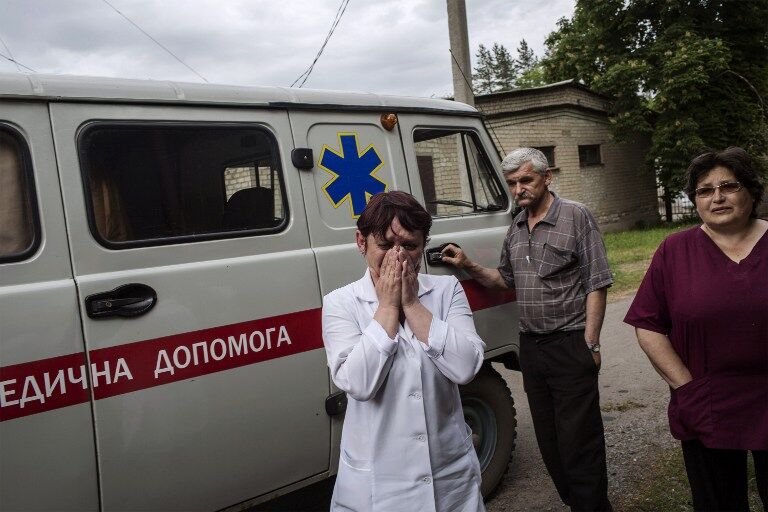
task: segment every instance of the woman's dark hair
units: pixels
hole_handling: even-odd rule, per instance
[[[357,221],[357,227],[365,238],[371,233],[377,238],[384,239],[393,219],[396,217],[402,226],[407,230],[413,232],[420,230],[423,234],[425,243],[428,237],[432,222],[431,216],[421,204],[410,194],[402,191],[381,192],[372,196],[364,210]]]
[[[714,168],[719,166],[729,169],[740,183],[745,187],[753,199],[753,206],[750,216],[756,219],[758,207],[763,198],[764,187],[757,172],[753,166],[750,156],[740,147],[730,147],[722,151],[708,151],[694,158],[687,170],[687,182],[684,190],[691,201],[695,203],[695,191],[697,183]]]

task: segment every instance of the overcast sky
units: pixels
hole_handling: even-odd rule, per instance
[[[107,0],[212,83],[288,86],[309,66],[327,34],[341,0]],[[351,0],[343,17],[306,84],[305,88],[352,90],[420,96],[444,96],[452,94],[446,0]],[[104,0],[0,0],[0,39],[0,53],[12,56],[39,73],[74,74],[200,82],[199,78],[113,10]],[[520,39],[524,37],[539,57],[544,54],[544,39],[556,26],[557,19],[572,15],[575,0],[466,0],[472,63],[479,44],[503,43],[515,57]],[[14,64],[0,57],[0,73],[17,71]]]

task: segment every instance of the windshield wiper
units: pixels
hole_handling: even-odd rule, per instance
[[[440,204],[465,207],[475,209],[475,205],[470,202],[462,200],[444,199],[438,199],[440,200],[428,201],[428,204]]]
[[[468,201],[463,200],[449,199],[440,199],[438,200],[428,201],[428,204],[440,204],[463,207],[470,208],[474,210],[480,212],[488,212],[499,211],[505,209],[501,206],[496,204],[491,203],[486,206],[478,206]]]

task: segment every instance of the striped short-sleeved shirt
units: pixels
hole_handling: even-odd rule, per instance
[[[515,288],[520,312],[520,330],[529,333],[547,333],[585,328],[587,294],[595,290],[609,286],[614,282],[608,264],[604,243],[595,219],[583,204],[560,198],[551,192],[555,198],[545,217],[529,233],[527,209],[515,217],[505,239],[498,269],[508,286]]]

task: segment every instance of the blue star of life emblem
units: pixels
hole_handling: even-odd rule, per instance
[[[387,184],[374,175],[383,165],[383,161],[372,143],[362,151],[358,151],[357,134],[353,133],[338,133],[340,153],[324,144],[317,165],[333,176],[322,188],[324,192],[335,208],[348,201],[352,217],[356,218],[360,216],[371,196],[387,189]]]

